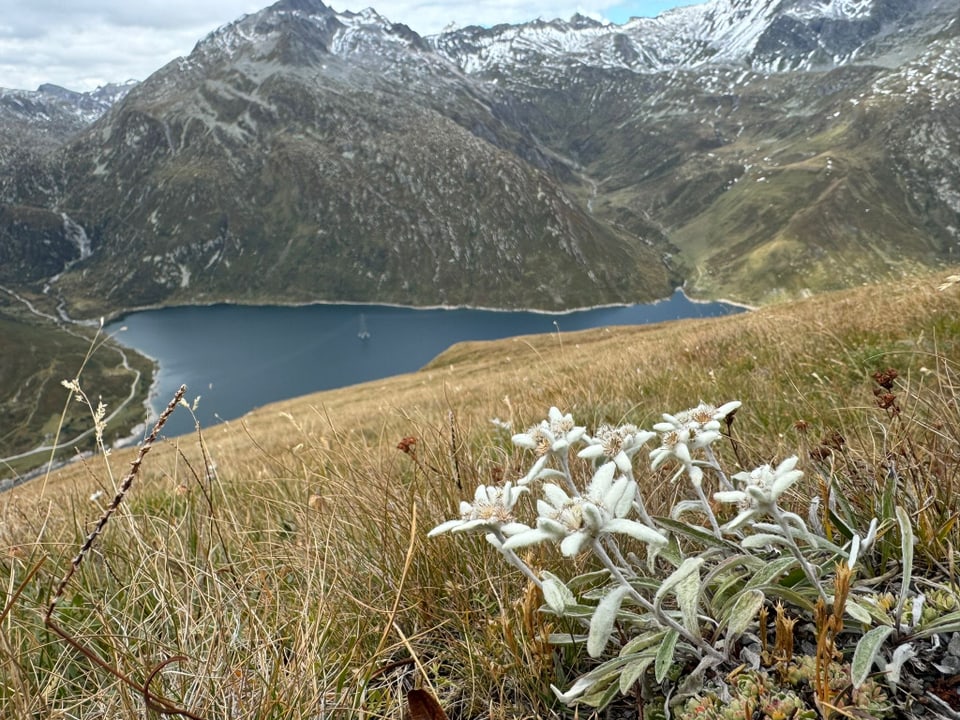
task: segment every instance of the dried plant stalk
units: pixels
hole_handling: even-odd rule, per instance
[[[178,706],[173,702],[152,692],[149,686],[158,673],[169,664],[185,660],[182,656],[168,658],[151,670],[142,684],[138,683],[87,648],[83,647],[77,640],[54,621],[53,613],[67,586],[81,565],[83,560],[125,497],[138,473],[143,459],[156,440],[160,431],[185,394],[186,386],[182,384],[168,405],[158,418],[151,433],[143,443],[117,493],[107,509],[103,513],[94,529],[90,532],[55,591],[44,617],[45,626],[54,632],[78,652],[125,684],[141,693],[147,708],[160,714],[179,715],[196,720],[203,720],[198,716]]]

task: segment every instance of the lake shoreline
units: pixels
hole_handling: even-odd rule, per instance
[[[153,360],[159,367],[149,394],[153,417],[182,383],[187,385],[191,394],[204,397],[194,419],[181,412],[171,420],[171,434],[181,434],[194,429],[196,420],[204,427],[237,417],[258,406],[283,399],[419,370],[458,342],[571,332],[590,328],[663,323],[684,319],[727,315],[746,311],[733,303],[693,301],[679,288],[669,297],[653,303],[617,304],[562,313],[487,309],[320,302],[295,305],[252,305],[219,302],[206,305],[169,306],[133,312],[114,321],[106,328],[114,340]]]
[[[646,302],[622,303],[612,303],[571,308],[562,310],[548,310],[522,307],[510,308],[464,305],[411,305],[399,303],[341,300],[317,300],[302,302],[247,302],[228,299],[212,300],[208,302],[192,301],[184,303],[163,303],[125,308],[103,315],[105,325],[113,324],[134,313],[174,308],[199,308],[221,306],[248,308],[266,307],[285,308],[305,308],[317,306],[370,308],[390,308],[406,310],[443,311],[467,310],[500,313],[509,313],[520,312],[548,316],[562,316],[589,311],[632,307],[638,305],[655,305],[670,301],[678,292],[690,303],[707,305],[714,303],[728,305],[747,311],[755,311],[758,307],[734,300],[721,298],[713,299],[705,299],[695,298],[688,295],[683,286],[677,286],[671,295]],[[91,321],[70,319],[74,323],[86,323]]]

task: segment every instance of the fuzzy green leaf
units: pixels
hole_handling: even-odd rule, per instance
[[[743,539],[740,544],[743,549],[755,549],[762,548],[768,545],[787,545],[789,541],[783,536],[770,533],[759,533],[749,536]]]
[[[880,626],[870,630],[862,636],[856,647],[851,663],[851,680],[854,688],[858,688],[864,683],[870,672],[881,646],[893,630],[893,626]]]
[[[580,702],[598,709],[602,709],[612,701],[616,696],[619,690],[619,686],[617,682],[612,682],[601,690],[592,692],[585,694],[580,698]]]
[[[726,618],[728,637],[737,637],[745,631],[759,611],[765,600],[765,596],[763,592],[757,589],[748,589],[737,597]]]
[[[809,612],[813,612],[816,596],[816,591],[811,588],[807,588],[809,595],[805,595],[795,590],[779,584],[771,584],[756,589],[762,590],[769,597],[776,597],[782,599],[786,604],[801,608]]]
[[[610,579],[610,572],[604,569],[582,574],[568,580],[566,584],[569,589],[575,593],[582,593],[591,588],[597,587]]]
[[[705,561],[700,557],[687,557],[681,564],[669,577],[664,580],[655,594],[654,605],[659,607],[665,595],[672,590],[690,575],[696,574],[699,579],[699,570]]]
[[[698,572],[691,572],[678,582],[675,588],[675,592],[682,617],[684,627],[694,636],[700,638],[700,633],[698,615],[699,599],[701,588],[701,578]]]
[[[586,638],[584,635],[571,633],[550,633],[548,637],[548,642],[554,646],[562,646],[567,645],[574,646],[578,646],[582,645]]]
[[[746,589],[757,588],[772,583],[782,575],[798,563],[797,559],[791,555],[786,555],[764,564],[746,584]]]
[[[563,615],[566,607],[576,605],[576,599],[574,595],[558,577],[551,573],[545,571],[543,574],[545,576],[542,583],[542,592],[546,603],[553,612],[559,615]]]
[[[660,643],[663,639],[667,631],[662,629],[660,630],[649,631],[633,638],[624,645],[620,653],[622,657],[632,654],[639,653],[644,650]]]
[[[874,620],[873,616],[862,604],[855,602],[853,598],[847,598],[844,610],[850,617],[863,624],[868,625],[872,625]]]
[[[635,659],[637,660],[625,667],[619,678],[619,687],[621,694],[626,695],[633,686],[640,678],[654,661],[653,655],[645,655]]]
[[[956,632],[960,632],[960,611],[956,611],[943,615],[931,622],[924,625],[924,627],[913,632],[913,638],[919,638],[928,637],[937,634],[947,634]]]
[[[663,642],[660,646],[655,659],[655,677],[657,684],[663,681],[672,664],[675,649],[679,636],[679,632],[672,628],[668,632]]]
[[[631,590],[628,586],[620,585],[608,592],[597,606],[590,624],[587,643],[587,650],[589,655],[595,658],[601,655],[612,633],[623,597]]]
[[[901,554],[902,560],[901,587],[895,616],[898,622],[901,618],[903,608],[908,596],[912,579],[912,571],[914,548],[914,539],[910,517],[906,510],[900,506],[896,506],[896,513],[901,535]]]
[[[737,545],[729,540],[717,538],[714,534],[707,530],[667,517],[657,517],[655,519],[658,525],[678,535],[682,535],[710,547],[715,547],[728,552],[738,550]]]

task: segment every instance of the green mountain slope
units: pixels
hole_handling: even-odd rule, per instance
[[[135,88],[95,123],[54,147],[8,153],[15,139],[2,137],[0,192],[1,257],[17,260],[12,276],[61,300],[78,317],[169,303],[356,301],[555,309],[652,300],[684,282],[694,294],[763,303],[890,277],[958,260],[960,246],[960,24],[947,3],[931,0],[900,4],[865,2],[827,19],[818,3],[716,0],[653,20],[606,27],[587,18],[460,30],[427,39],[374,13],[336,13],[317,0],[286,0],[225,26]]]

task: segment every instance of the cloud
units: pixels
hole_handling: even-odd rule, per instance
[[[0,19],[0,87],[32,89],[47,81],[77,90],[91,90],[105,83],[144,78],[176,57],[188,54],[197,42],[218,27],[264,7],[262,0],[60,0],[12,0],[13,8],[5,7]],[[335,10],[360,10],[370,4],[391,21],[404,23],[422,35],[437,33],[453,21],[459,26],[525,22],[537,18],[568,18],[578,12],[594,17],[609,17],[611,12],[622,13],[625,5],[637,5],[619,0],[585,0],[567,3],[541,0],[475,0],[469,4],[442,0],[362,0],[358,3],[332,2]]]

